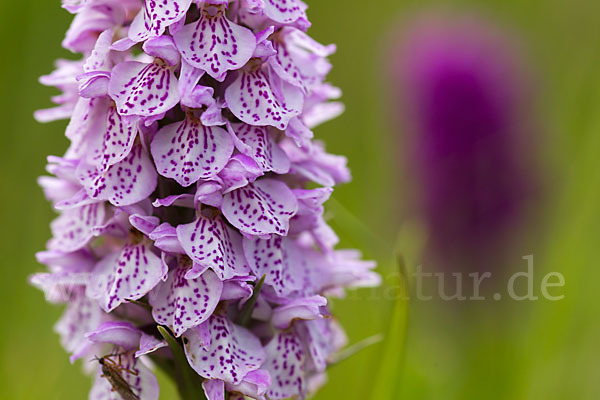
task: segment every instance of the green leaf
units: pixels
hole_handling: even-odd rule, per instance
[[[405,263],[402,257],[398,257],[398,267],[400,271],[399,280],[395,295],[396,299],[390,324],[384,345],[384,350],[379,370],[374,383],[371,400],[376,400],[393,399],[398,398],[399,386],[404,356],[408,308],[408,299],[407,295],[409,290]]]
[[[202,386],[202,378],[190,367],[181,344],[177,341],[165,327],[161,326],[157,326],[159,332],[167,343],[173,354],[174,360],[174,375],[180,396],[182,400],[206,400],[206,398]]]

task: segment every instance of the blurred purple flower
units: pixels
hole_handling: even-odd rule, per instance
[[[417,21],[409,30],[399,50],[394,68],[397,89],[401,96],[409,132],[410,162],[416,174],[419,209],[429,232],[428,252],[442,268],[477,270],[492,269],[499,258],[496,253],[506,249],[523,216],[532,183],[527,165],[526,134],[524,112],[529,112],[524,71],[511,41],[482,20],[436,16]]]

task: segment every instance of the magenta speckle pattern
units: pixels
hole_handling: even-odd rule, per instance
[[[225,17],[225,5],[211,5],[209,1],[204,6],[197,22],[185,26],[174,35],[174,40],[184,59],[192,66],[205,71],[213,78],[222,81],[227,71],[238,69],[245,65],[252,56],[256,43],[254,35],[249,29],[233,23]]]
[[[304,367],[306,359],[305,351],[300,339],[293,330],[288,332],[281,332],[271,339],[265,348],[267,355],[267,359],[265,366],[269,372],[274,383],[267,393],[268,398],[274,400],[283,400],[297,396],[302,399],[306,392],[306,385],[304,375]]]
[[[132,23],[129,32],[129,38],[135,42],[141,42],[153,37],[157,37],[162,35],[167,27],[184,18],[193,0],[145,0],[142,9],[135,18]]]
[[[285,236],[288,230],[290,218],[296,213],[298,206],[297,201],[294,195],[285,184],[279,181],[265,178],[226,194],[223,199],[222,212],[229,222],[239,230],[249,235],[261,236],[275,234]]]
[[[112,105],[107,108],[106,123],[104,130],[104,134],[100,136],[103,142],[99,145],[95,146],[95,150],[92,155],[92,158],[99,171],[105,172],[108,168],[122,160],[129,155],[138,132],[137,123],[129,119],[120,116],[117,111],[116,106]]]
[[[218,304],[224,284],[213,271],[207,269],[199,278],[190,279],[186,278],[187,268],[181,267],[170,271],[166,282],[160,283],[150,294],[149,301],[152,306],[152,314],[156,322],[170,327],[178,338],[188,329],[199,325],[210,317]]]
[[[284,174],[288,172],[291,164],[289,159],[285,153],[278,145],[274,138],[273,132],[267,127],[254,126],[246,124],[234,124],[233,128],[237,137],[246,147],[240,151],[252,158],[261,169],[265,172],[273,171],[278,174]]]
[[[85,188],[87,193],[90,198],[100,200],[106,200],[115,206],[130,205],[142,200],[149,196],[154,190],[156,186],[156,171],[144,148],[140,144],[133,147],[128,156],[123,160],[112,166],[104,173],[99,172],[95,167],[85,167],[78,171],[79,180]]]
[[[188,256],[199,266],[206,268],[210,268],[223,280],[246,275],[250,272],[246,263],[243,252],[241,235],[226,225],[220,216],[210,218],[200,215],[195,222],[177,227],[177,237]]]
[[[283,24],[288,24],[296,22],[300,18],[306,19],[304,8],[298,0],[264,0],[265,6],[265,13],[270,19]]]
[[[281,96],[276,96],[270,84],[266,73],[262,68],[252,72],[244,70],[233,83],[226,89],[225,98],[230,109],[234,115],[247,124],[259,126],[272,126],[281,130],[285,130],[291,118],[300,115],[302,111],[302,94],[301,90],[285,82],[281,82]]]
[[[177,88],[177,79],[172,69],[165,62],[157,61],[148,64],[130,61],[115,65],[109,87],[109,94],[116,103],[119,114],[124,116],[131,115],[137,115],[146,117],[159,115],[173,108],[179,102],[179,96]]]
[[[110,312],[126,300],[136,300],[141,298],[163,278],[167,272],[164,263],[144,244],[128,245],[119,253],[110,254],[97,264],[88,287],[88,295],[99,300],[101,306],[106,312]]]
[[[51,230],[54,236],[49,243],[49,249],[70,252],[78,250],[85,246],[93,236],[93,228],[104,223],[105,217],[105,206],[101,203],[95,203],[69,209],[63,213],[51,223]]]
[[[258,369],[265,360],[265,354],[257,337],[245,328],[234,324],[225,316],[218,314],[214,314],[207,322],[205,329],[209,332],[210,338],[209,343],[204,342],[202,335],[198,331],[204,327],[188,330],[183,336],[185,353],[192,368],[201,376],[207,379],[219,379],[236,384],[240,383],[245,375],[249,372]]]
[[[172,178],[182,186],[187,187],[201,179],[208,179],[213,177],[223,169],[231,156],[234,147],[231,135],[224,129],[218,126],[210,127],[202,125],[199,119],[188,115],[183,121],[168,125],[158,131],[151,145],[151,151],[159,174],[168,178]]]

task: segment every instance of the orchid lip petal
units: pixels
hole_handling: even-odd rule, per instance
[[[184,59],[192,66],[202,70],[218,81],[223,81],[227,72],[241,67],[248,62],[254,51],[256,40],[254,34],[248,29],[233,23],[225,18],[224,6],[212,6],[208,7],[220,7],[212,17],[206,7],[200,10],[200,18],[197,22],[186,25],[174,34],[174,40]]]
[[[201,179],[209,179],[221,171],[227,162],[233,151],[233,142],[228,132],[220,127],[205,127],[197,118],[188,115],[183,121],[167,125],[157,132],[151,144],[151,150],[159,174],[166,177],[175,179],[179,184],[185,187],[189,186]]]

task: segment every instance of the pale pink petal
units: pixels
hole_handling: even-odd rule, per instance
[[[243,276],[248,275],[250,271],[244,258],[240,234],[227,226],[219,215],[211,219],[200,214],[195,222],[185,225],[179,225],[176,230],[178,239],[188,255],[199,267],[210,268],[223,280],[230,279],[236,276]]]
[[[225,400],[225,388],[224,381],[219,379],[208,379],[203,381],[202,386],[207,400]]]
[[[249,235],[263,235],[276,234],[285,236],[288,230],[290,218],[296,213],[298,206],[296,198],[285,183],[272,179],[260,179],[253,183],[224,195],[222,207],[222,212],[230,223],[241,231]]]
[[[122,62],[114,67],[109,85],[109,94],[116,104],[118,113],[122,115],[136,115],[147,117],[158,115],[171,109],[179,102],[179,96],[177,79],[172,69],[163,61],[157,59],[149,64],[133,61]]]
[[[319,309],[327,304],[327,299],[319,295],[315,295],[305,298],[295,299],[282,306],[278,307],[274,309],[272,319],[273,325],[279,329],[287,329],[295,320],[311,320],[323,318],[324,316]]]
[[[149,301],[153,308],[152,314],[156,322],[171,327],[177,338],[188,329],[199,325],[208,319],[215,309],[220,299],[223,286],[222,282],[211,269],[194,279],[187,279],[185,275],[188,269],[180,267],[169,272],[167,282],[161,282],[149,295]]]
[[[116,345],[127,351],[136,350],[139,346],[142,332],[137,329],[132,323],[124,321],[108,321],[103,323],[92,331],[87,333],[86,337],[94,343],[108,343]]]
[[[258,338],[248,330],[240,326],[234,324],[224,315],[214,314],[206,323],[210,336],[210,344],[204,342],[203,335],[199,331],[199,327],[188,330],[183,336],[184,347],[186,355],[191,367],[201,376],[207,379],[220,379],[228,383],[239,384],[249,372],[259,369],[265,358],[265,353]]]
[[[168,346],[166,341],[158,339],[154,336],[147,334],[143,332],[142,333],[139,346],[139,350],[136,350],[135,357],[138,358],[144,355],[149,354],[161,348]]]
[[[345,334],[337,322],[333,319],[317,319],[299,322],[297,329],[304,339],[308,349],[308,353],[310,354],[312,363],[317,371],[321,372],[325,371],[332,354],[338,351],[347,344],[347,339]]]
[[[201,6],[199,21],[185,26],[174,35],[174,39],[184,59],[192,66],[204,71],[217,80],[222,81],[227,71],[241,68],[252,56],[256,43],[255,35],[248,29],[233,23],[226,18],[225,13],[226,9],[225,5],[210,4],[210,2]]]
[[[138,130],[138,125],[135,119],[120,116],[117,111],[114,104],[108,107],[108,111],[106,117],[106,125],[104,131],[97,135],[90,156],[91,162],[96,165],[99,171],[103,172],[113,165],[119,162],[128,156],[134,143]]]
[[[129,30],[129,38],[136,42],[141,42],[153,37],[157,37],[162,35],[167,27],[173,24],[183,18],[187,12],[193,0],[145,0],[143,7],[134,19]]]
[[[204,126],[197,118],[188,114],[184,120],[165,126],[157,132],[151,144],[151,151],[159,174],[166,177],[175,179],[179,184],[186,187],[196,182],[200,179],[209,179],[221,171],[225,166],[233,151],[233,142],[228,132],[222,128]]]
[[[98,263],[92,275],[87,290],[87,295],[98,300],[100,305],[108,313],[127,300],[137,300],[144,296],[158,284],[167,273],[167,267],[145,244],[141,243],[136,245],[130,244],[125,246],[121,253],[111,253]]]
[[[301,19],[308,24],[308,21],[305,12],[307,7],[302,1],[296,0],[263,0],[264,6],[264,12],[267,17],[276,22],[283,24],[291,24]]]
[[[289,238],[274,235],[267,239],[255,239],[244,238],[243,243],[244,250],[247,262],[255,275],[259,277],[265,276],[265,284],[271,286],[279,296],[285,296],[301,288],[301,279],[305,261],[302,250]]]
[[[300,89],[284,81],[279,82],[269,78],[264,68],[259,68],[253,71],[242,71],[237,78],[225,91],[225,99],[232,113],[242,121],[250,125],[265,126],[269,125],[284,130],[292,118],[301,114],[303,105],[303,95]],[[277,88],[271,86],[277,84]],[[280,92],[279,96],[274,93]]]
[[[244,149],[240,149],[240,151],[252,158],[264,172],[272,171],[278,174],[284,174],[288,172],[290,167],[290,161],[285,153],[276,142],[268,127],[262,127],[245,124],[236,124],[232,126],[238,139],[246,145]]]
[[[72,354],[71,361],[72,362],[86,352],[92,344],[85,334],[97,328],[97,326],[108,318],[106,314],[102,311],[96,302],[82,294],[74,298],[68,305],[60,320],[56,323],[54,330],[59,334],[61,343],[66,350]]]
[[[306,393],[305,371],[304,368],[306,359],[306,355],[301,340],[293,331],[281,332],[277,333],[266,346],[267,360],[264,367],[268,370],[271,376],[271,385],[266,394],[269,399],[276,400],[280,400],[292,398],[304,398]]]
[[[81,183],[85,188],[86,192],[91,199],[102,200],[108,200],[112,205],[119,206],[131,205],[147,198],[154,190],[157,184],[157,175],[154,167],[148,155],[141,144],[134,146],[128,156],[123,160],[108,168],[107,172],[99,173],[96,168],[83,165],[78,170],[78,176]]]
[[[60,250],[66,252],[71,252],[79,249],[85,246],[93,236],[93,228],[104,223],[106,213],[104,203],[96,203],[66,210],[56,219],[51,224],[51,228],[53,236],[48,245],[49,249],[54,250]]]

